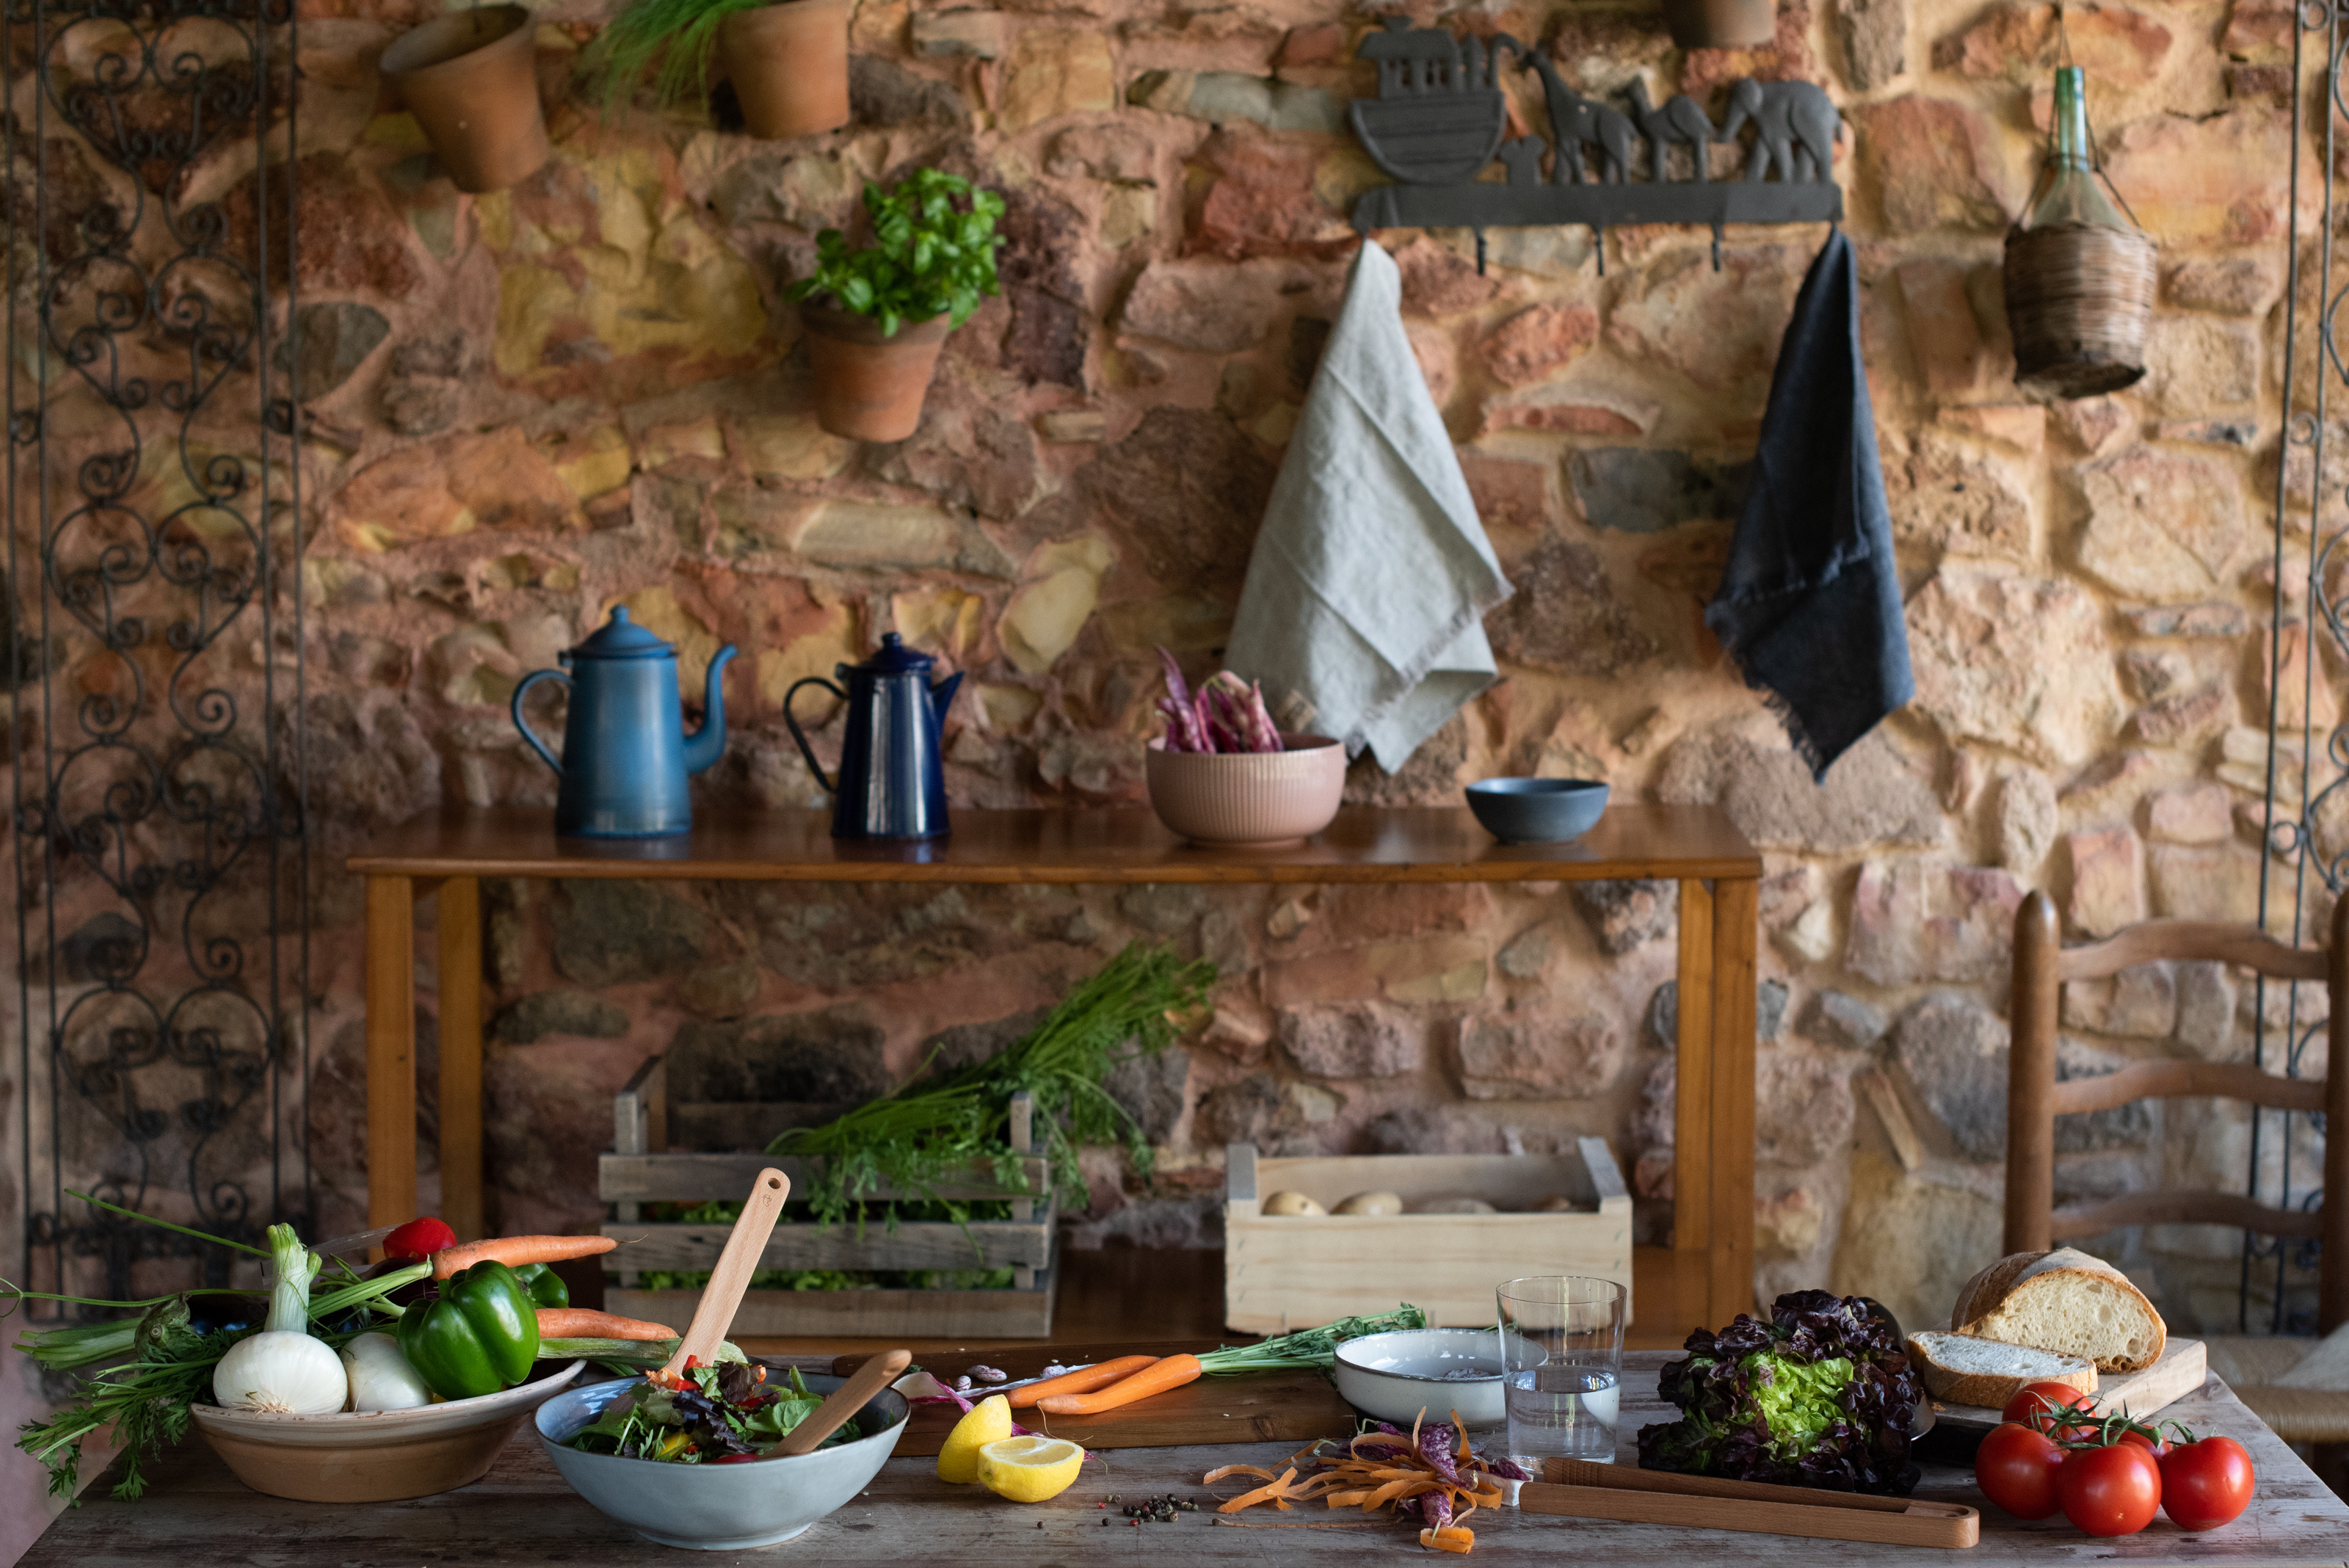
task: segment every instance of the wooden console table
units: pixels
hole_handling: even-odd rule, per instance
[[[416,1214],[415,901],[429,892],[438,898],[441,1215],[463,1239],[482,1234],[481,877],[940,884],[1370,884],[1672,879],[1679,883],[1675,1225],[1666,1269],[1644,1272],[1669,1282],[1672,1313],[1685,1324],[1716,1324],[1753,1306],[1752,1278],[1757,890],[1762,859],[1717,807],[1626,805],[1610,807],[1592,830],[1572,845],[1500,846],[1462,808],[1344,808],[1327,831],[1293,851],[1208,851],[1185,846],[1145,810],[958,810],[951,839],[912,845],[833,840],[823,810],[782,810],[710,820],[678,839],[634,842],[558,839],[548,811],[514,808],[457,811],[410,821],[347,863],[365,880],[369,1224],[393,1225]]]

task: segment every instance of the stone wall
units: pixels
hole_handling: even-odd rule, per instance
[[[697,115],[599,117],[570,78],[598,0],[541,5],[539,58],[556,157],[521,188],[475,199],[451,189],[372,64],[416,0],[305,0],[300,257],[311,780],[319,844],[314,1129],[330,1231],[357,1220],[363,1194],[356,884],[333,868],[368,833],[440,801],[552,803],[553,780],[506,723],[507,694],[619,603],[682,647],[688,684],[729,640],[730,754],[698,787],[705,811],[821,801],[780,722],[783,691],[895,629],[969,676],[949,722],[949,786],[957,804],[1091,807],[1137,801],[1159,644],[1204,671],[1225,635],[1257,519],[1343,286],[1351,197],[1379,178],[1340,125],[1367,15],[1285,0],[1183,8],[1118,0],[1022,0],[1000,11],[860,0],[851,129],[789,144],[754,141]],[[1507,676],[1392,779],[1358,765],[1354,799],[1444,802],[1478,775],[1534,772],[1607,777],[1622,796],[1722,803],[1765,853],[1758,1288],[1863,1287],[1922,1320],[1996,1247],[2008,919],[2026,888],[2048,888],[2079,938],[2151,914],[2251,918],[2257,893],[2284,275],[2292,9],[2278,0],[2073,8],[2068,26],[2116,181],[2164,247],[2148,377],[2126,396],[2047,405],[2017,393],[2000,300],[2000,233],[2029,192],[2055,40],[2046,5],[1916,0],[1789,3],[1771,47],[1681,54],[1645,7],[1479,5],[1449,20],[1544,41],[1584,91],[1716,94],[1744,74],[1825,82],[1857,134],[1837,163],[1862,260],[1867,356],[1900,543],[1920,697],[1816,787],[1702,627],[1792,297],[1823,229],[1732,230],[1715,270],[1702,230],[1613,231],[1603,276],[1585,230],[1499,231],[1480,277],[1468,234],[1392,233],[1411,336],[1517,593],[1490,623]],[[768,1063],[795,1102],[850,1098],[910,1069],[926,1038],[1034,1009],[1131,936],[1169,938],[1225,966],[1215,1021],[1165,1071],[1131,1084],[1169,1174],[1149,1195],[1102,1163],[1080,1242],[1208,1237],[1223,1139],[1294,1150],[1546,1148],[1598,1131],[1636,1176],[1643,1235],[1662,1236],[1671,1199],[1671,888],[1629,884],[1577,889],[857,891],[823,898],[768,888],[492,888],[490,1165],[496,1222],[526,1229],[588,1225],[610,1093],[649,1051]],[[1004,292],[952,338],[915,439],[862,448],[816,430],[788,283],[872,179],[921,161],[973,175],[1008,198]],[[2069,1002],[2072,1071],[2137,1054],[2242,1055],[2250,990],[2218,970],[2155,968]],[[2243,1176],[2246,1127],[2192,1102],[2067,1133],[2067,1190]],[[2196,1232],[2110,1242],[2184,1325],[2232,1314],[2232,1236]],[[2334,716],[2336,661],[2291,586],[2279,711]],[[234,209],[251,164],[201,171]],[[2283,479],[2306,526],[2306,464]]]

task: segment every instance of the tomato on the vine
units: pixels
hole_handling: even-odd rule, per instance
[[[2191,1532],[2208,1530],[2230,1521],[2243,1512],[2254,1492],[2255,1474],[2249,1454],[2238,1441],[2219,1435],[2194,1440],[2187,1433],[2186,1439],[2172,1446],[2159,1462],[2163,1508],[2180,1528]]]
[[[2047,1436],[2023,1424],[2009,1422],[1995,1428],[1980,1445],[1975,1458],[1976,1481],[1988,1501],[2018,1518],[2037,1520],[2052,1515],[2058,1508],[2057,1481],[2066,1455]]]
[[[2095,1397],[2064,1383],[2049,1380],[2036,1380],[2027,1383],[2012,1397],[2001,1413],[2002,1421],[2019,1423],[2050,1433],[2059,1441],[2089,1440],[2095,1435],[2091,1413]],[[2058,1417],[2073,1417],[2076,1413],[2076,1420],[2059,1423]]]
[[[2064,1515],[2075,1526],[2092,1536],[2107,1537],[2132,1534],[2143,1530],[2159,1511],[2163,1498],[2163,1474],[2149,1449],[2137,1444],[2117,1441],[2110,1445],[2073,1449],[2067,1453],[2057,1477],[2058,1500]]]

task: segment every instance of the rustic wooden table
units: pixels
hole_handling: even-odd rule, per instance
[[[643,842],[558,839],[547,811],[507,808],[456,812],[411,821],[347,863],[366,882],[369,1224],[393,1225],[415,1215],[415,901],[430,892],[438,898],[441,1216],[465,1239],[481,1234],[481,877],[944,884],[1369,884],[1671,879],[1679,884],[1675,1224],[1666,1267],[1643,1272],[1666,1286],[1667,1301],[1634,1303],[1635,1315],[1653,1306],[1673,1322],[1718,1324],[1752,1306],[1756,921],[1761,858],[1718,808],[1631,804],[1611,806],[1588,834],[1569,845],[1499,845],[1463,808],[1344,808],[1326,831],[1292,851],[1214,851],[1187,846],[1145,811],[957,810],[950,839],[912,845],[833,840],[827,812],[796,809],[704,819],[689,836]]]
[[[635,1536],[573,1494],[525,1430],[480,1484],[411,1502],[339,1507],[278,1501],[249,1491],[196,1439],[158,1466],[147,1497],[116,1503],[94,1482],[83,1506],[58,1517],[21,1561],[20,1568],[195,1568],[262,1563],[274,1568],[343,1568],[348,1564],[686,1564],[690,1559]],[[1286,1459],[1291,1445],[1251,1443],[1111,1451],[1073,1489],[1046,1505],[1020,1506],[936,1480],[931,1459],[893,1459],[864,1496],[759,1561],[898,1565],[912,1558],[969,1568],[1096,1561],[1193,1564],[1358,1563],[1368,1554],[1427,1561],[1409,1527],[1342,1511],[1303,1508],[1285,1516],[1257,1509],[1219,1526],[1200,1477],[1216,1465]],[[2062,1521],[2018,1521],[1983,1504],[1966,1470],[1930,1466],[1917,1495],[1982,1508],[1981,1545],[1962,1554],[1754,1534],[1519,1515],[1513,1508],[1476,1513],[1475,1561],[1554,1564],[1564,1552],[1590,1563],[1699,1568],[1705,1564],[1785,1564],[1788,1568],[2023,1568],[2118,1562],[2135,1568],[2221,1564],[2229,1568],[2337,1568],[2349,1559],[2349,1511],[2215,1378],[2168,1414],[2243,1440],[2259,1469],[2258,1495],[2246,1515],[2217,1531],[2189,1536],[2161,1518],[2139,1536],[2089,1539]],[[1626,1450],[1638,1425],[1663,1416],[1652,1392],[1663,1352],[1628,1355],[1623,1383]],[[1204,1502],[1172,1523],[1127,1527],[1117,1508],[1098,1506],[1112,1490],[1126,1498],[1171,1491]]]

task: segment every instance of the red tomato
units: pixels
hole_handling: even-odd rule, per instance
[[[2053,1418],[2060,1412],[2080,1411],[2084,1414],[2094,1407],[2094,1396],[2081,1392],[2069,1385],[2050,1380],[2037,1380],[2028,1383],[2010,1398],[2001,1416],[2003,1421],[2022,1423],[2044,1430],[2053,1430],[2059,1440],[2086,1440],[2095,1435],[2092,1425],[2070,1425],[2058,1429],[2052,1427]]]
[[[2135,1429],[2126,1429],[2115,1441],[2132,1444],[2150,1451],[2158,1461],[2172,1452],[2172,1445],[2167,1440],[2158,1440]]]
[[[2187,1531],[2205,1531],[2230,1521],[2243,1511],[2253,1495],[2255,1480],[2251,1459],[2241,1445],[2230,1438],[2211,1436],[2192,1443],[2174,1445],[2159,1463],[2163,1507],[2175,1522]]]
[[[454,1244],[456,1240],[453,1230],[435,1217],[421,1217],[394,1228],[384,1237],[383,1247],[388,1258],[422,1260]]]
[[[2107,1537],[2133,1534],[2146,1528],[2158,1511],[2163,1498],[2162,1474],[2152,1454],[2146,1448],[2126,1442],[2070,1450],[2057,1477],[2057,1494],[2064,1514],[2076,1527],[2092,1536]]]
[[[2057,1482],[2065,1453],[2043,1434],[2023,1424],[2009,1423],[2000,1426],[1981,1443],[1975,1458],[1976,1482],[1989,1502],[2019,1518],[2038,1520],[2053,1514],[2058,1507]]]

